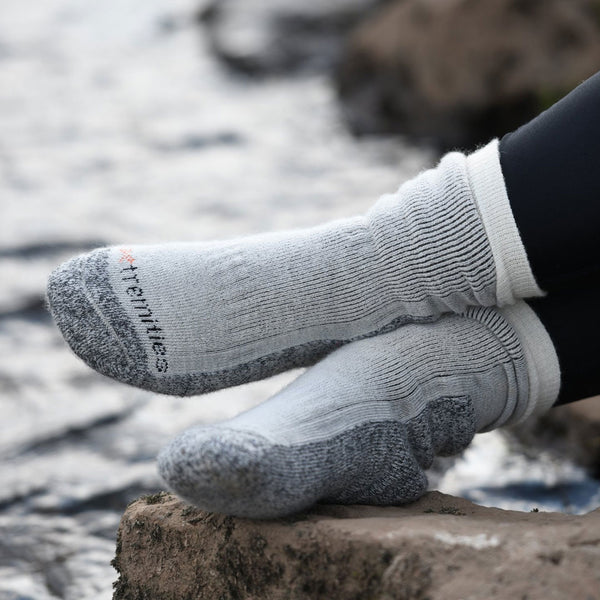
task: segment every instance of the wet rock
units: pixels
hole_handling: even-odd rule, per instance
[[[201,12],[201,20],[205,26],[210,45],[215,53],[227,64],[237,70],[254,74],[274,74],[302,69],[319,70],[331,66],[339,56],[343,40],[352,27],[376,6],[382,4],[384,0],[314,0],[302,3],[289,0],[215,0]]]
[[[104,512],[88,513],[80,520],[55,515],[50,519],[44,516],[20,514],[18,518],[0,514],[0,600],[54,600],[58,598],[68,600],[109,598],[110,589],[110,556],[114,545],[113,536],[97,535],[99,525],[114,532],[115,521],[110,513]]]
[[[31,243],[14,246],[0,247],[0,259],[35,259],[60,256],[66,253],[70,255],[87,251],[106,245],[106,241],[98,240],[81,241],[75,240],[52,241]]]
[[[537,512],[525,513],[480,507],[465,500],[430,491],[423,499],[406,507],[318,506],[308,513],[280,521],[252,521],[207,513],[188,506],[166,493],[139,500],[129,506],[121,521],[114,564],[120,576],[115,585],[114,600],[190,598],[199,599],[229,598],[354,599],[406,600],[476,598],[510,599],[597,598],[600,587],[600,573],[596,567],[600,550],[600,509],[582,516]]]
[[[595,397],[557,407],[535,420],[530,420],[511,429],[517,440],[531,451],[542,448],[552,451],[554,454],[570,458],[580,465],[586,468],[593,477],[600,478],[600,397]]]
[[[434,141],[442,150],[451,147],[469,147],[516,128],[549,106],[598,69],[600,62],[600,3],[596,0],[550,1],[520,0],[491,0],[484,2],[465,0],[446,2],[435,0],[396,0],[358,28],[351,37],[337,74],[337,83],[351,127],[358,133],[398,132]]]

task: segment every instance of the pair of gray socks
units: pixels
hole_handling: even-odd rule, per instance
[[[180,395],[198,394],[258,379],[295,367],[311,365],[327,356],[289,387],[263,405],[225,424],[187,431],[160,455],[160,472],[175,491],[201,507],[232,514],[262,517],[282,515],[308,506],[315,501],[394,503],[415,499],[424,490],[424,471],[435,453],[453,453],[465,447],[475,432],[523,418],[533,411],[546,409],[555,399],[558,376],[558,368],[551,342],[533,313],[517,299],[541,294],[532,274],[508,203],[495,141],[471,156],[449,153],[439,164],[378,201],[366,215],[307,230],[271,234],[227,242],[106,248],[69,261],[52,274],[48,287],[49,304],[59,327],[74,351],[93,368],[118,380],[158,392]],[[526,340],[532,330],[543,343],[532,350]],[[541,381],[531,375],[550,363]],[[506,306],[518,316],[503,313],[494,306]]]
[[[207,510],[254,518],[277,517],[304,509],[318,501],[387,505],[417,500],[427,489],[426,471],[436,455],[453,455],[466,448],[475,433],[522,420],[534,412],[542,412],[552,405],[558,392],[558,362],[548,335],[531,309],[523,302],[503,309],[475,307],[460,315],[446,315],[433,323],[407,325],[391,332],[349,344],[333,352],[266,402],[228,421],[216,425],[191,428],[176,439],[159,456],[160,475],[184,499]]]

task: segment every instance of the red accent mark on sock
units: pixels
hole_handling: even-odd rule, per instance
[[[120,248],[119,251],[121,252],[121,256],[119,260],[119,262],[129,262],[129,264],[134,264],[132,263],[136,260],[135,259],[131,254],[132,250],[128,248]]]

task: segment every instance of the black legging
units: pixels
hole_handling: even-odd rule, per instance
[[[570,402],[600,393],[600,309],[600,300],[600,72],[578,87],[555,105],[516,131],[503,137],[500,143],[500,159],[510,202],[533,272],[540,287],[548,293],[547,297],[529,302],[546,327],[556,347],[562,374],[561,392],[557,404]]]

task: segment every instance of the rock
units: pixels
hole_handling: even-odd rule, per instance
[[[549,106],[598,69],[600,62],[600,2],[596,0],[547,0],[488,0],[481,2],[470,0],[395,0],[358,28],[351,36],[336,76],[337,84],[350,123],[356,134],[398,132],[434,141],[441,149],[473,146],[514,129]]]
[[[129,506],[121,522],[114,565],[121,576],[115,584],[114,600],[228,599],[314,599],[443,600],[478,598],[545,600],[571,598],[600,599],[600,508],[583,516],[539,512],[523,513],[478,506],[465,500],[432,491],[416,503],[403,507],[339,506],[319,505],[306,514],[279,521],[252,521],[208,513],[185,505],[167,493],[141,499]]]
[[[580,465],[586,468],[593,477],[600,478],[600,397],[595,397],[554,408],[536,420],[529,420],[522,424],[509,429],[515,435],[518,441],[527,448],[549,450],[559,456],[570,458]]]
[[[339,56],[344,38],[351,29],[375,7],[385,0],[312,0],[298,3],[294,0],[214,0],[201,12],[200,19],[205,26],[209,44],[218,57],[231,67],[242,72],[261,75],[284,73],[300,69],[319,70],[330,67]]]

